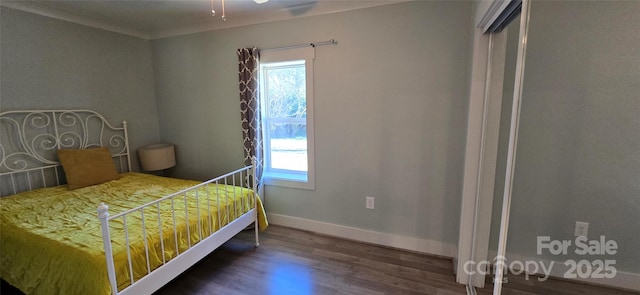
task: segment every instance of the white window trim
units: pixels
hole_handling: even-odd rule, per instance
[[[307,112],[306,116],[307,128],[307,160],[308,158],[306,180],[303,173],[268,171],[266,168],[263,175],[264,183],[268,185],[310,190],[315,190],[315,180],[314,119],[314,86],[313,67],[315,56],[315,47],[302,47],[304,48],[286,49],[282,50],[264,51],[260,53],[260,63],[271,63],[298,60],[305,60],[306,88]]]

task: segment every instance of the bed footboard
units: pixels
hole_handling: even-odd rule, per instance
[[[97,209],[101,224],[107,271],[112,294],[150,294],[160,288],[251,224],[255,224],[256,247],[259,245],[258,234],[259,227],[258,209],[262,208],[257,196],[252,165],[201,183],[124,212],[110,216],[107,205],[103,203]],[[124,241],[117,240],[113,232],[114,228],[124,231]]]

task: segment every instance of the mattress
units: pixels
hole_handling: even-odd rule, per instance
[[[100,223],[96,209],[100,203],[106,203],[112,216],[197,184],[197,182],[136,173],[125,173],[120,179],[97,185],[74,190],[61,186],[30,191],[0,199],[0,277],[28,294],[110,294]],[[220,184],[211,184],[191,193],[181,195],[171,201],[165,200],[127,217],[125,228],[123,218],[117,218],[110,222],[110,228],[117,281],[119,290],[131,284],[131,274],[136,280],[188,248],[254,207],[254,193],[249,189]],[[260,230],[266,228],[267,223],[262,205],[258,197],[258,213]],[[133,257],[130,268],[127,256]],[[145,241],[149,246],[148,255],[145,250]],[[130,242],[127,246],[125,235]],[[172,207],[176,213],[172,214]]]

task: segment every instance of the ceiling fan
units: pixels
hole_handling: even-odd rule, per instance
[[[221,17],[223,21],[226,21],[225,8],[225,0],[221,0],[222,13]],[[214,8],[214,0],[210,0],[211,4],[211,8],[212,16],[216,16],[216,12]],[[254,2],[258,4],[262,4],[267,2],[270,0],[254,0]]]

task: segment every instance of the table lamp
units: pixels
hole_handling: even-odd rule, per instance
[[[155,171],[164,170],[172,167],[176,165],[175,156],[175,150],[173,144],[160,143],[162,144],[154,144],[145,146],[138,149],[138,154],[143,170],[148,171]]]

